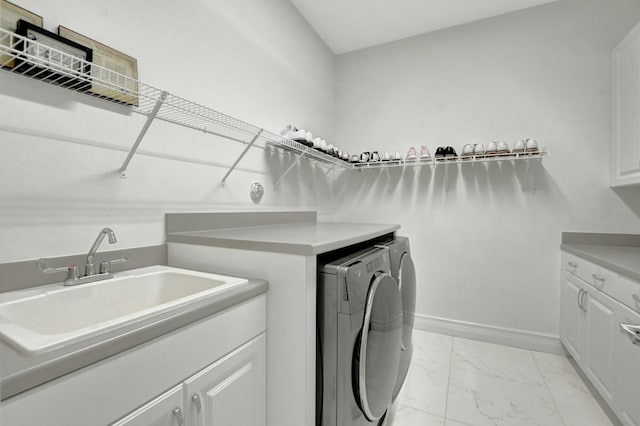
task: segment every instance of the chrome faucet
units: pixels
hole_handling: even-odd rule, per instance
[[[85,268],[85,276],[96,275],[96,271],[94,261],[94,256],[103,240],[106,235],[108,235],[108,240],[109,244],[117,243],[117,239],[115,233],[111,228],[106,227],[101,230],[89,251],[86,261]]]
[[[105,236],[108,236],[109,245],[118,242],[114,231],[110,228],[106,227],[101,230],[89,251],[87,255],[85,266],[85,276],[80,276],[79,268],[75,264],[64,267],[50,267],[48,259],[42,258],[37,262],[37,266],[42,272],[49,273],[67,272],[67,278],[64,282],[65,286],[75,285],[104,280],[115,277],[111,273],[111,265],[127,262],[129,258],[129,254],[125,251],[119,259],[99,262],[99,272],[96,272],[94,257]]]

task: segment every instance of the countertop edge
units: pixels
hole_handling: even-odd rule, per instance
[[[178,243],[199,245],[258,251],[265,251],[308,256],[316,255],[379,237],[396,231],[400,229],[400,225],[388,225],[378,231],[368,232],[357,236],[329,242],[315,245],[311,244],[272,242],[238,239],[223,237],[195,235],[188,233],[168,233],[166,236],[167,243]]]
[[[100,343],[37,365],[28,369],[2,378],[0,383],[1,397],[3,401],[35,387],[115,355],[211,316],[266,293],[269,286],[268,281],[256,279],[248,279],[247,283],[222,294],[207,303],[188,311],[179,313],[173,316],[161,319],[156,322],[140,328],[106,340]]]
[[[625,276],[636,281],[640,281],[640,270],[633,270],[618,264],[612,263],[600,257],[575,247],[574,245],[568,244],[561,244],[560,249],[566,252],[583,258]]]
[[[221,237],[211,237],[172,233],[166,235],[166,243],[177,243],[228,248],[235,249],[243,249],[247,250],[275,252],[289,254],[296,254],[310,256],[315,254],[312,245],[304,244],[286,243],[264,242],[243,240]]]

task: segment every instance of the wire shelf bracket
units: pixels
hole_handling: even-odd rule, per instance
[[[223,186],[224,186],[228,177],[237,166],[242,159],[248,151],[255,143],[258,139],[264,130],[265,129],[260,129],[254,136],[251,141],[247,144],[242,152],[229,169],[224,176],[221,181]]]
[[[282,181],[296,165],[298,165],[303,158],[305,156],[306,152],[302,152],[299,156],[281,176],[275,183],[274,186],[274,190],[277,190],[279,186]]]
[[[165,91],[163,91],[150,114],[147,117],[147,119],[136,140],[130,150],[127,156],[120,169],[120,177],[126,180],[127,176],[127,169],[131,161],[148,130],[154,120],[167,97],[168,93]]]

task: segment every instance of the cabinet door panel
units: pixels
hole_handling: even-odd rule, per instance
[[[586,317],[586,337],[585,352],[586,362],[584,366],[586,374],[603,397],[608,403],[612,404],[613,370],[614,366],[613,355],[613,341],[616,331],[615,316],[616,302],[605,295],[593,289],[589,289],[587,297],[584,304],[587,310]]]
[[[627,334],[620,327],[621,323],[636,325],[640,325],[640,315],[624,306],[619,305],[616,314],[616,325],[618,329],[614,336],[615,388],[616,399],[615,403],[616,409],[621,419],[626,426],[640,426],[640,405],[639,401],[640,375],[640,345],[634,345]]]
[[[620,44],[614,51],[613,57],[614,73],[614,134],[612,158],[613,162],[612,186],[628,184],[640,183],[640,127],[638,123],[640,116],[640,32],[637,27]]]
[[[582,286],[578,279],[563,271],[563,287],[564,297],[562,333],[562,340],[565,346],[577,363],[581,363],[584,337],[584,313],[580,308],[578,300],[581,294]]]
[[[151,401],[132,413],[117,422],[112,424],[112,426],[183,426],[182,417],[183,391],[182,384],[173,388],[157,398]],[[174,414],[174,409],[180,409],[180,412]]]
[[[195,375],[185,382],[185,401],[187,424],[195,426],[264,426],[266,422],[266,342],[264,333]]]

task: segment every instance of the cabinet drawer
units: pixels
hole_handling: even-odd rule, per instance
[[[608,286],[606,293],[618,301],[636,312],[640,313],[640,282],[635,281],[621,275],[616,275],[613,279],[612,285]]]
[[[608,292],[615,286],[611,283],[618,278],[617,274],[596,264],[574,255],[563,252],[562,255],[562,261],[563,269],[578,277],[591,286],[607,294],[612,295]]]

